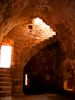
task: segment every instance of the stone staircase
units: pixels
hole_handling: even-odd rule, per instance
[[[0,68],[0,97],[10,96],[11,94],[11,79],[10,68]]]

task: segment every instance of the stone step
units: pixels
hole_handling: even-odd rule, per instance
[[[0,70],[0,74],[10,74],[10,71],[6,70]]]
[[[10,82],[11,80],[11,78],[4,77],[0,77],[0,82]]]
[[[11,86],[11,82],[0,82],[0,86]]]
[[[11,86],[0,86],[0,91],[11,91]]]
[[[0,77],[11,77],[11,74],[1,74],[0,72]]]
[[[0,91],[0,97],[11,96],[11,91]]]
[[[10,68],[0,68],[0,96],[4,96],[3,97],[7,96],[11,96],[11,77],[10,79],[11,75],[10,72]]]
[[[10,68],[1,68],[0,66],[0,70],[6,70],[10,71]]]

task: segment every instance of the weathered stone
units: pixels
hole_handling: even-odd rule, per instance
[[[70,74],[70,73],[66,71],[70,68],[68,67],[67,69],[67,64],[72,66],[71,67],[71,68],[74,72],[75,75],[75,1],[73,0],[52,0],[14,0],[6,0],[2,1],[2,0],[0,2],[0,40],[1,44],[9,44],[13,46],[13,51],[12,56],[13,54],[12,60],[13,58],[11,68],[14,68],[12,71],[12,77],[20,77],[20,71],[21,70],[17,70],[18,68],[18,67],[23,69],[24,67],[30,59],[34,55],[41,49],[47,45],[52,43],[54,42],[50,42],[55,40],[46,41],[46,39],[45,42],[43,40],[48,38],[45,36],[48,34],[43,35],[43,31],[36,26],[33,25],[33,29],[29,29],[28,26],[32,24],[32,20],[37,17],[41,18],[48,26],[49,24],[51,28],[56,32],[57,32],[57,39],[59,42],[62,50],[60,51],[62,52],[61,63],[62,68],[64,77],[63,80],[67,78],[68,74]],[[17,90],[18,94],[20,91],[21,90]],[[23,78],[23,71],[21,77]],[[58,69],[57,67],[57,70],[60,70],[60,68]],[[75,76],[74,74],[74,78],[75,80]],[[16,68],[17,68],[16,71],[15,68]],[[58,71],[59,73],[61,72],[59,71]],[[16,93],[15,90],[14,93]],[[47,32],[46,30],[45,32]],[[19,76],[17,76],[18,74]],[[21,83],[20,85],[22,85]],[[58,54],[57,55],[58,57]],[[60,60],[60,57],[59,58]],[[59,78],[60,80],[60,77]]]

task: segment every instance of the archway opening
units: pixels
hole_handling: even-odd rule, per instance
[[[61,50],[58,42],[54,42],[54,43],[45,47],[40,50],[39,51],[38,53],[33,56],[27,64],[24,69],[23,86],[23,92],[26,94],[34,94],[47,93],[51,93],[49,92],[53,93],[58,92],[60,89],[61,91],[62,85],[62,75],[61,75],[62,73],[60,72],[61,62]],[[27,84],[25,84],[25,83],[27,79]],[[27,76],[27,77],[24,76],[28,75]]]

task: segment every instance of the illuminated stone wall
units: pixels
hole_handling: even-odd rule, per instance
[[[57,41],[57,40],[56,36],[50,37],[52,38],[46,39],[44,41],[44,37],[42,37],[42,35],[41,34],[43,33],[42,31],[42,33],[41,32],[39,28],[35,27],[35,30],[33,28],[31,29],[30,30],[29,25],[32,25],[30,24],[24,24],[26,25],[21,25],[15,28],[6,35],[3,40],[6,44],[7,40],[9,41],[9,45],[10,43],[9,39],[10,40],[13,40],[14,44],[14,49],[13,54],[14,52],[13,61],[14,62],[11,66],[11,70],[12,80],[11,79],[12,83],[12,94],[15,95],[22,95],[23,93],[23,72],[24,68],[23,70],[24,67],[27,63],[38,51],[44,47]],[[36,29],[37,31],[38,29],[37,34],[36,36],[36,31],[35,31]],[[36,38],[37,36],[38,35],[39,38],[38,39]],[[41,36],[40,35],[39,37],[39,31],[40,33]],[[33,25],[31,26],[33,27]]]

